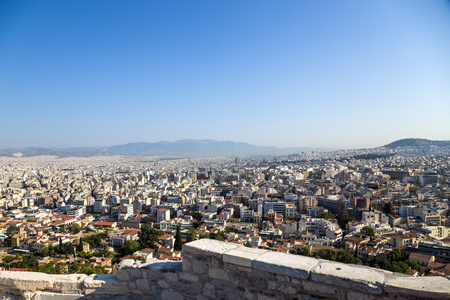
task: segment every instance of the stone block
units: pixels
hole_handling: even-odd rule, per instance
[[[183,300],[183,296],[179,293],[165,290],[166,291],[162,291],[161,295],[161,299],[164,300]]]
[[[252,265],[252,260],[263,254],[267,253],[270,251],[260,249],[256,249],[244,247],[237,247],[239,248],[232,249],[223,253],[223,262],[233,264],[245,267],[251,267]]]
[[[48,292],[37,292],[29,296],[29,299],[38,300],[85,300],[87,299],[85,295],[75,294],[54,293]]]
[[[269,290],[280,292],[284,294],[291,295],[295,295],[297,292],[297,288],[296,288],[291,285],[282,283],[275,281],[268,281],[268,286]]]
[[[58,275],[54,277],[53,288],[52,290],[57,291],[59,291],[67,293],[79,294],[81,292],[79,292],[82,288],[84,280],[87,278],[87,275],[81,274],[75,274],[71,275]]]
[[[140,279],[136,280],[136,287],[138,290],[145,291],[150,291],[149,282],[145,279]]]
[[[178,277],[177,273],[173,273],[169,272],[164,274],[164,278],[172,282],[178,282]]]
[[[239,245],[232,243],[223,242],[212,239],[203,239],[195,241],[183,245],[183,251],[189,255],[200,255],[213,256],[217,257],[222,258],[222,254],[232,249],[236,249]]]
[[[301,291],[308,293],[316,293],[324,295],[328,295],[332,296],[336,295],[338,291],[338,287],[331,284],[318,283],[318,282],[311,281],[307,280],[309,281],[304,281],[301,286]]]
[[[313,267],[317,266],[318,262],[317,260],[313,258],[288,254],[277,252],[269,252],[259,255],[258,257],[252,260],[252,267],[255,269],[273,273],[303,279],[308,279],[310,272]]]
[[[230,280],[230,276],[228,272],[227,271],[223,269],[215,268],[210,267],[208,273],[211,278],[223,280],[229,281]]]
[[[161,288],[166,289],[170,287],[168,283],[164,280],[159,280],[157,283]]]
[[[129,281],[130,279],[130,277],[128,273],[128,268],[122,268],[117,271],[117,280],[120,281]]]
[[[209,283],[206,283],[203,289],[203,295],[210,298],[215,298],[216,296],[216,290],[215,286]]]
[[[182,270],[185,272],[192,272],[192,259],[187,259],[184,257],[183,256],[182,265]]]
[[[196,260],[195,260],[193,261],[192,262],[192,266],[193,272],[201,275],[202,274],[206,274],[208,270],[208,265],[204,262]]]
[[[311,279],[316,282],[330,284],[349,289],[353,289],[375,294],[382,294],[382,286],[385,279],[385,273],[372,268],[334,262],[324,261],[320,261],[319,265],[311,271]]]
[[[181,280],[187,281],[190,282],[194,282],[198,280],[198,276],[191,273],[183,272],[179,274],[180,281]]]
[[[121,295],[131,293],[127,286],[126,282],[118,282],[116,275],[101,275],[95,274],[97,275],[91,275],[86,278],[83,283],[85,289],[95,289],[94,294],[116,294]]]
[[[437,277],[434,276],[430,277],[400,277],[387,280],[384,285],[384,290],[390,294],[397,295],[412,295],[418,298],[448,299],[450,299],[450,280],[444,277]]]

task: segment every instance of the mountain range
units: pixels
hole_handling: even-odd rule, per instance
[[[8,149],[0,150],[0,156],[9,156],[30,157],[34,156],[47,155],[62,157],[81,157],[109,155],[160,156],[180,157],[195,156],[205,156],[252,155],[282,155],[310,151],[332,151],[337,149],[305,148],[282,148],[251,145],[247,143],[227,141],[201,140],[186,139],[173,142],[163,141],[152,143],[147,143],[143,142],[103,147],[86,147],[64,148],[40,148]],[[408,147],[421,147],[425,146],[444,147],[450,146],[450,141],[433,141],[425,139],[402,139],[383,146],[387,148]]]
[[[163,141],[152,143],[147,143],[143,142],[103,147],[87,147],[65,148],[38,148],[10,149],[0,150],[0,156],[15,156],[26,157],[44,155],[49,155],[61,157],[81,157],[107,155],[119,155],[154,156],[172,156],[176,157],[195,156],[208,156],[212,155],[216,156],[225,155],[278,155],[318,150],[325,151],[331,151],[335,149],[303,148],[282,148],[261,146],[257,146],[246,143],[229,141],[199,140],[186,139],[173,142]]]

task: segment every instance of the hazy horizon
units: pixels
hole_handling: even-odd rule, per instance
[[[139,142],[173,141],[187,139],[243,142],[258,146],[327,148],[332,149],[350,149],[379,147],[400,139],[418,137],[433,140],[450,140],[450,84],[450,36],[445,28],[450,28],[450,2],[445,0],[429,1],[411,0],[387,1],[293,1],[279,2],[265,1],[127,2],[111,0],[65,2],[51,0],[23,2],[0,1],[0,97],[1,101],[0,132],[0,149],[32,147],[57,148],[108,146]]]

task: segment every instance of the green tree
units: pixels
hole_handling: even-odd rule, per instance
[[[334,214],[329,211],[327,211],[323,213],[320,216],[320,218],[329,219],[334,219],[337,217]]]
[[[42,246],[39,250],[40,255],[44,257],[45,257],[49,256],[49,248],[45,246],[43,248]]]
[[[198,231],[194,228],[189,228],[188,233],[187,231],[186,238],[187,242],[189,242],[194,241],[198,239]]]
[[[151,248],[156,241],[157,241],[160,236],[164,235],[164,232],[153,228],[151,228],[148,226],[143,226],[140,231],[138,235],[139,235],[139,241],[140,247],[141,249],[146,248]]]
[[[250,248],[252,248],[252,246],[250,242],[248,242],[243,246]]]
[[[130,255],[139,250],[139,246],[140,246],[138,241],[130,240],[132,241],[127,241],[121,244],[119,248],[119,251],[120,255],[124,256],[126,255]]]
[[[329,260],[332,261],[336,261],[337,254],[336,251],[329,249],[321,249],[318,255],[323,259]]]
[[[76,234],[80,232],[81,231],[81,227],[78,223],[74,223],[70,226],[69,230],[71,233]]]
[[[12,256],[5,256],[4,258],[3,256],[2,262],[7,264],[11,263],[14,259],[14,257]]]
[[[222,234],[218,233],[219,234],[214,235],[214,239],[221,241],[225,241],[225,239]]]
[[[300,252],[300,255],[307,256],[312,256],[310,249],[308,246],[304,246]]]
[[[180,226],[177,226],[176,234],[175,237],[174,250],[176,251],[180,251],[182,250],[183,242],[182,242]]]
[[[10,226],[9,226],[6,231],[6,235],[10,238],[16,234],[17,234],[21,231],[20,230],[18,227]]]
[[[365,226],[361,229],[361,233],[364,235],[372,237],[375,237],[375,229],[373,227],[369,226]]]

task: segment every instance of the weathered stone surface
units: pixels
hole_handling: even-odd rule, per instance
[[[46,289],[51,290],[53,287],[54,278],[58,275],[52,275],[40,273],[28,272],[14,272],[0,271],[0,285],[10,286],[15,289],[26,291],[44,290]]]
[[[255,269],[274,273],[302,279],[308,279],[310,270],[318,264],[317,259],[301,256],[296,256],[294,255],[276,252],[268,252],[263,254],[252,260],[252,267]]]
[[[183,245],[183,251],[191,255],[210,255],[215,256],[221,258],[223,253],[227,252],[229,250],[234,249],[238,247],[238,245],[232,243],[228,243],[222,242],[212,239],[203,239],[195,241]]]
[[[120,268],[130,267],[133,266],[134,262],[135,262],[134,259],[126,259],[120,262]]]
[[[174,273],[168,272],[170,273],[165,273],[164,276],[166,279],[172,282],[176,282],[178,281],[178,277],[176,273]]]
[[[226,270],[217,268],[210,267],[208,273],[210,277],[216,279],[225,280],[229,281],[230,280],[230,276],[228,272]]]
[[[198,276],[191,273],[183,272],[179,274],[180,278],[180,280],[182,280],[190,282],[194,282],[198,280]]]
[[[195,259],[192,263],[192,266],[193,272],[201,275],[204,274],[206,274],[208,270],[208,265],[204,262],[196,260]]]
[[[311,271],[311,277],[313,281],[331,284],[348,289],[353,289],[375,294],[382,294],[382,287],[385,277],[384,273],[372,268],[340,263],[325,261],[320,261],[319,265]]]
[[[289,295],[295,295],[297,291],[297,289],[292,286],[288,284],[281,283],[276,281],[270,281],[269,280],[268,285],[269,290],[271,290],[283,293]]]
[[[170,287],[168,283],[164,280],[159,280],[157,283],[158,285],[165,289],[169,288]]]
[[[182,270],[185,272],[192,272],[192,261],[191,259],[187,259],[183,257],[182,264]]]
[[[146,279],[139,279],[137,280],[136,281],[136,288],[139,290],[145,291],[149,291],[150,290],[149,283]]]
[[[310,292],[333,296],[337,294],[338,290],[338,287],[331,284],[328,284],[320,283],[308,280],[309,281],[304,281],[301,286],[302,286],[301,290],[308,293]]]
[[[437,277],[434,276],[430,277],[401,277],[387,280],[384,286],[384,290],[390,293],[400,295],[412,295],[416,297],[428,298],[441,299],[450,299],[450,282],[447,278],[441,277]]]
[[[216,291],[215,286],[209,283],[206,283],[203,290],[203,295],[207,297],[214,298],[216,297]]]
[[[346,295],[347,299],[351,299],[366,300],[373,300],[375,299],[375,295],[366,293],[363,293],[351,290],[348,290]]]
[[[164,300],[183,300],[183,297],[180,293],[168,291],[167,292],[166,290],[161,293],[161,299]]]
[[[241,266],[247,267],[251,267],[252,265],[252,260],[263,254],[267,253],[270,251],[259,249],[255,249],[241,246],[234,249],[227,251],[223,254],[223,261],[227,263],[235,264]]]
[[[128,273],[128,269],[126,268],[122,268],[117,271],[117,276],[116,274],[118,281],[129,281],[130,279],[130,277]]]
[[[68,293],[72,294],[79,294],[82,287],[84,281],[87,277],[87,275],[83,274],[76,274],[72,275],[58,275],[54,277],[53,288],[54,291],[59,291]]]
[[[95,289],[94,294],[118,294],[118,295],[131,293],[127,287],[126,282],[118,282],[116,275],[91,275],[85,279],[83,284],[86,289]]]

